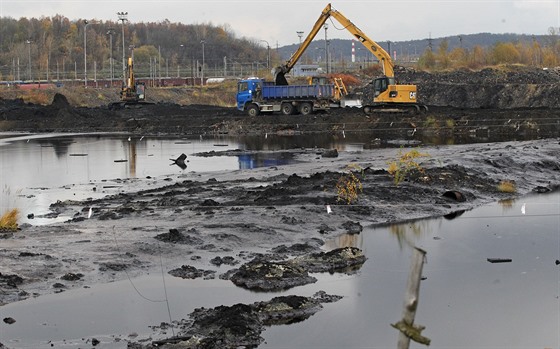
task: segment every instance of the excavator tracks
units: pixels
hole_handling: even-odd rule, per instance
[[[379,104],[377,105],[368,105],[362,106],[362,109],[365,114],[369,116],[377,114],[402,114],[415,115],[427,112],[428,110],[428,106],[421,104]]]

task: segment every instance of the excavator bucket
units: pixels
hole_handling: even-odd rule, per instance
[[[286,80],[285,74],[283,70],[281,67],[277,67],[274,71],[274,77],[275,85],[279,86],[283,86],[288,85],[287,78]]]

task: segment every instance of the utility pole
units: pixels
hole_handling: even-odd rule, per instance
[[[296,31],[297,34],[299,38],[299,43],[301,47],[302,42],[302,38],[304,33],[303,31]],[[302,56],[302,62],[305,63],[305,60],[303,60],[303,54]]]
[[[400,331],[397,346],[398,349],[409,349],[411,339],[415,342],[429,346],[431,340],[420,333],[424,330],[424,326],[415,325],[414,322],[419,300],[419,294],[423,265],[425,261],[426,252],[418,247],[414,247],[410,271],[408,276],[406,293],[404,302],[402,319],[398,322],[390,325]]]
[[[159,83],[161,83],[161,77],[162,79],[161,70],[161,62],[162,58],[161,53],[161,47],[162,46],[158,45],[158,73]]]
[[[269,41],[263,40],[259,40],[266,43],[267,45],[267,69],[270,69],[270,46],[268,42]],[[301,43],[301,37],[300,39],[300,45]],[[304,33],[302,32],[301,32],[302,34]]]
[[[202,48],[202,60],[201,77],[201,86],[204,86],[204,75],[205,57],[205,40],[201,40]]]
[[[31,80],[32,80],[31,60],[31,43],[33,43],[29,40],[26,40],[26,44],[28,44],[28,56],[29,60],[28,67],[28,79]]]
[[[432,43],[431,32],[429,33],[428,46],[430,51],[433,51]]]
[[[296,31],[297,34],[299,38],[299,42],[301,46],[302,41],[302,37],[304,33],[303,31]]]
[[[87,87],[87,27],[90,23],[86,20],[84,20],[85,25],[84,28],[84,85],[86,89]]]
[[[110,75],[109,73],[110,84],[112,87],[113,83],[113,49],[112,45],[113,39],[114,30],[113,28],[109,28],[109,29],[106,34],[110,36]]]
[[[125,53],[125,47],[124,26],[124,22],[128,20],[127,19],[128,12],[117,12],[118,17],[121,22],[122,26],[122,69],[123,85],[127,84],[126,83],[125,70],[126,72]]]
[[[324,24],[325,36],[325,47],[326,65],[326,73],[329,74],[329,58],[328,45],[327,32],[328,28],[328,24],[326,23]]]

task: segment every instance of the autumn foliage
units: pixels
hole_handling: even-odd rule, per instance
[[[19,210],[15,209],[13,209],[3,214],[0,218],[0,231],[13,231],[17,230],[18,226],[17,222],[18,220],[19,214]]]
[[[560,39],[556,33],[551,33],[549,42],[543,46],[535,40],[527,42],[500,42],[490,47],[475,46],[471,49],[459,47],[449,50],[447,40],[443,40],[436,49],[428,49],[419,57],[418,66],[421,69],[438,70],[462,68],[478,69],[486,66],[506,64],[519,64],[538,67],[553,67],[560,64]]]
[[[73,20],[61,15],[49,17],[16,19],[0,16],[0,80],[43,80],[55,77],[62,79],[82,78],[86,52],[88,65],[93,79],[94,65],[98,76],[106,76],[111,66],[110,59],[112,55],[115,74],[119,75],[124,33],[125,56],[130,56],[129,46],[134,45],[135,69],[147,75],[156,64],[162,72],[178,66],[191,72],[197,61],[202,62],[202,50],[201,41],[205,40],[205,63],[208,68],[223,66],[225,56],[228,63],[249,64],[256,61],[267,62],[267,50],[257,39],[238,38],[232,28],[227,25],[173,23],[168,20],[146,23],[118,22],[116,14],[114,20],[90,20],[86,28],[83,19]],[[270,53],[273,61],[277,55],[273,49]],[[84,52],[84,40],[87,40],[87,51]]]

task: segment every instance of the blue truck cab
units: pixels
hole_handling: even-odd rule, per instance
[[[248,108],[252,106],[255,99],[259,99],[258,98],[259,91],[262,91],[262,87],[265,82],[261,79],[253,78],[249,78],[238,82],[237,94],[236,98],[237,104],[237,109],[241,111],[247,111],[249,112]],[[259,111],[257,107],[255,116],[259,114]]]
[[[256,116],[262,113],[267,113],[280,112],[285,115],[299,114],[306,115],[310,114],[318,110],[325,110],[330,107],[334,93],[334,85],[276,85],[272,82],[257,78],[250,78],[238,81],[238,86],[236,100],[238,110],[247,112],[248,116]]]

